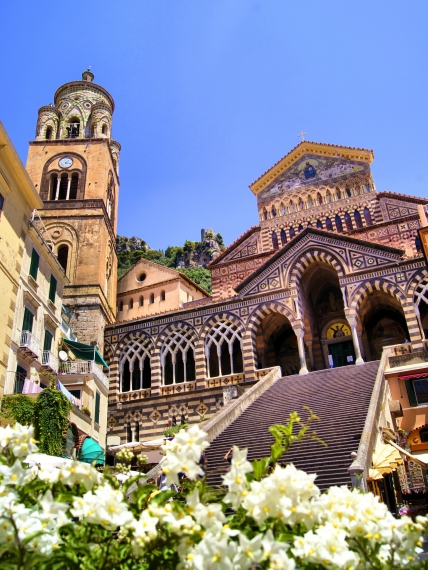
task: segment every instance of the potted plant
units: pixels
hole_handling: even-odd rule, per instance
[[[81,409],[81,411],[89,417],[91,417],[91,412],[89,408],[85,406],[82,406]]]

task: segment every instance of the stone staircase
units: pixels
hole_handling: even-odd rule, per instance
[[[312,372],[304,376],[295,375],[284,377],[278,380],[255,400],[241,415],[213,440],[206,453],[208,461],[208,481],[214,485],[221,485],[221,473],[228,471],[228,464],[222,459],[230,447],[234,444],[249,450],[248,456],[250,460],[268,455],[273,438],[268,431],[269,426],[276,423],[285,423],[290,413],[297,411],[303,420],[308,416],[302,406],[308,406],[321,418],[321,422],[313,422],[312,429],[317,431],[317,435],[328,444],[327,448],[309,439],[293,445],[284,460],[309,473],[318,473],[316,483],[323,490],[333,485],[352,485],[348,469],[352,462],[351,453],[357,451],[366,418],[371,396],[379,365],[378,361],[358,366],[351,366]]]

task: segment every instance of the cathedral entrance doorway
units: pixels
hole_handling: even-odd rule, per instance
[[[348,365],[355,363],[355,354],[352,340],[348,340],[343,342],[333,343],[329,345],[329,354],[331,357],[333,367],[335,368]]]
[[[394,297],[382,291],[374,291],[368,295],[361,306],[360,315],[363,325],[363,333],[362,337],[366,360],[378,360],[381,358],[383,347],[393,345],[402,344],[410,340],[407,325],[402,307],[398,300]]]
[[[256,338],[256,342],[258,362],[258,368],[267,368],[280,365],[283,376],[288,375],[298,374],[300,369],[300,362],[297,342],[297,338],[288,319],[284,315],[277,313],[271,313],[263,319],[257,331]]]

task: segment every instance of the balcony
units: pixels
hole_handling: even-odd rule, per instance
[[[427,341],[422,341],[415,343],[407,343],[399,345],[395,345],[383,348],[387,354],[387,362],[385,368],[385,372],[394,372],[398,369],[404,368],[408,369],[419,368],[422,366],[428,366],[428,358]]]
[[[58,360],[56,356],[50,351],[43,351],[42,354],[42,367],[51,371],[56,374],[58,371]]]
[[[107,389],[109,388],[109,379],[104,373],[101,369],[94,361],[89,361],[77,360],[73,361],[61,362],[59,368],[59,374],[70,375],[84,375],[93,374],[104,384]]]
[[[60,328],[64,335],[70,340],[75,341],[76,337],[73,332],[71,328],[63,317],[62,316],[61,321]]]
[[[22,331],[20,336],[19,343],[19,347],[25,354],[32,361],[40,359],[40,341],[29,331]]]

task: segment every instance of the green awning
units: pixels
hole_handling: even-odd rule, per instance
[[[79,461],[91,464],[95,461],[95,465],[105,465],[105,456],[103,450],[98,442],[89,437],[84,440],[81,451],[78,457]]]
[[[98,350],[92,346],[81,343],[64,338],[63,337],[62,341],[65,346],[71,350],[76,357],[82,360],[89,361],[95,360],[96,363],[109,369],[109,367]]]

